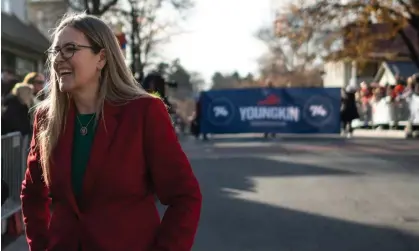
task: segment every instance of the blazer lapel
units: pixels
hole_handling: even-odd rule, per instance
[[[68,109],[66,121],[65,125],[64,130],[61,135],[55,151],[55,157],[56,161],[53,163],[53,167],[55,170],[55,176],[59,177],[57,185],[62,186],[71,206],[78,216],[80,215],[80,212],[76,202],[74,194],[72,188],[71,178],[72,158],[72,153],[74,132],[75,114],[76,114],[75,109],[74,102],[70,101],[69,109]]]
[[[83,183],[83,187],[82,200],[83,202],[92,194],[95,182],[95,181],[100,175],[100,171],[103,167],[106,160],[106,156],[109,156],[109,152],[117,130],[118,126],[118,118],[117,116],[120,110],[120,107],[116,105],[113,105],[107,101],[105,101],[103,112],[103,115],[99,118],[95,136],[91,149],[90,156],[85,175]]]

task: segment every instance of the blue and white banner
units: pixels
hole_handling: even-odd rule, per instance
[[[249,89],[236,89],[207,91],[201,94],[201,132],[218,134],[229,133],[253,133],[257,132],[296,133],[340,133],[340,88],[251,88]]]

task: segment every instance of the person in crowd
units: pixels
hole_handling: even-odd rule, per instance
[[[399,77],[398,79],[397,77],[396,85],[394,87],[392,94],[393,99],[396,100],[399,96],[403,94],[404,90],[406,87],[406,83],[405,79]]]
[[[398,92],[394,89],[396,89],[396,85],[392,85],[388,84],[385,87],[385,91],[384,98],[386,102],[388,105],[389,116],[389,120],[388,125],[383,125],[379,127],[384,128],[389,128],[397,127],[397,119],[396,115],[395,102],[397,98]],[[397,81],[400,83],[401,80]]]
[[[3,104],[4,108],[2,112],[1,123],[1,127],[2,135],[13,132],[20,132],[24,136],[28,135],[32,132],[30,115],[29,110],[33,105],[33,93],[32,86],[24,83],[17,83],[14,87],[11,93],[5,97]]]
[[[15,85],[16,84],[19,82],[18,78],[15,74],[13,70],[7,68],[2,72],[1,79],[1,96],[4,97],[10,93]]]
[[[45,77],[42,73],[32,72],[26,75],[23,81],[25,83],[32,85],[35,97],[35,102],[38,103],[41,101],[45,99],[45,94],[43,91],[45,83]]]
[[[401,95],[400,96],[401,99],[406,99],[410,98],[413,93],[413,90],[414,84],[417,80],[415,79],[418,79],[419,81],[419,77],[415,77],[417,76],[415,75],[413,75],[409,77],[406,82],[406,86],[403,91]],[[417,75],[418,76],[419,76],[419,74]]]
[[[384,86],[378,86],[374,89],[373,96],[370,103],[373,111],[372,118],[374,125],[376,129],[380,130],[388,128],[392,124],[389,124],[393,121],[394,111],[392,105],[394,101],[392,95],[394,88],[388,84]]]
[[[199,130],[197,120],[195,119],[196,117],[196,111],[194,111],[188,118],[189,124],[189,128],[191,136],[192,135],[196,138],[198,138],[199,134]]]
[[[342,131],[342,135],[348,137],[346,138],[351,138],[353,130],[352,125],[352,121],[355,119],[359,118],[359,116],[355,100],[355,94],[358,90],[358,86],[355,84],[351,84],[346,87],[347,88],[342,88],[341,93],[341,107],[340,111],[341,119]]]
[[[395,90],[395,86],[393,85],[387,84],[385,87],[385,97],[386,99],[389,103],[394,102],[395,98],[394,94],[396,93]]]
[[[30,250],[68,251],[93,250],[109,251],[124,250],[161,250],[182,251],[191,250],[199,219],[202,199],[199,185],[188,160],[178,141],[165,105],[161,100],[150,95],[141,88],[126,65],[117,40],[111,29],[99,18],[84,13],[65,16],[55,30],[49,56],[50,81],[47,98],[37,106],[34,127],[27,168],[21,191],[22,211]],[[168,206],[161,222],[154,200],[155,193],[162,204]],[[51,200],[55,212],[50,215],[49,204]]]
[[[195,115],[192,121],[191,126],[191,131],[192,135],[194,135],[196,139],[199,139],[202,133],[202,140],[207,141],[208,139],[208,135],[205,133],[200,132],[202,131],[200,130],[201,126],[201,123],[200,123],[202,115],[201,107],[201,103],[202,103],[200,95],[197,95],[195,98]]]
[[[271,138],[276,138],[276,133],[272,132],[265,132],[264,134],[264,138],[266,139],[270,138],[268,137],[271,136]],[[265,86],[269,89],[273,88],[274,86],[272,81],[270,80],[267,81],[267,86]]]
[[[34,106],[40,103],[40,101],[44,100],[45,98],[44,90],[45,78],[43,74],[35,72],[31,72],[27,74],[26,75],[23,80],[23,83],[31,85],[33,90],[33,104]],[[30,109],[31,126],[33,124],[34,120],[34,109]]]
[[[405,97],[409,107],[409,113],[410,111],[408,125],[406,126],[405,131],[409,136],[411,135],[413,131],[419,130],[419,78],[419,74],[416,74],[409,78],[408,88],[410,88],[410,91]]]
[[[149,93],[161,98],[166,105],[170,114],[174,113],[173,105],[170,103],[166,95],[166,91],[167,85],[165,80],[161,74],[157,73],[150,73],[145,77],[143,82],[142,85],[145,90]]]
[[[369,103],[372,96],[372,88],[365,82],[360,83],[360,88],[357,101],[358,100],[360,104],[360,110],[362,114],[362,118],[360,114],[360,116],[364,123],[363,127],[368,127],[369,119],[371,116],[371,108],[370,103]]]
[[[371,103],[375,103],[380,101],[381,99],[385,98],[386,91],[385,87],[379,86],[377,87],[373,90],[373,97],[372,95]]]

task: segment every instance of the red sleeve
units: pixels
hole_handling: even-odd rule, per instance
[[[26,235],[30,251],[38,251],[45,250],[48,242],[47,232],[50,219],[49,203],[50,203],[49,195],[49,190],[42,179],[42,170],[39,163],[39,152],[37,148],[37,141],[36,136],[38,132],[39,115],[37,114],[35,117],[33,134],[30,146],[30,150],[27,161],[27,167],[24,179],[22,185],[21,196],[22,210],[24,223],[26,227]]]
[[[179,143],[166,108],[161,100],[154,98],[150,98],[145,118],[144,147],[146,162],[151,173],[154,188],[161,203],[168,206],[161,223],[157,238],[153,251],[167,250],[176,251],[189,251],[192,247],[200,215],[202,197],[197,180],[194,175],[189,162]]]

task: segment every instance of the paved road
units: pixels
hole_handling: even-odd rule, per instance
[[[187,139],[183,144],[200,182],[204,200],[200,225],[193,251],[370,251],[374,250],[387,251],[419,251],[419,163],[419,141],[367,139],[305,138],[284,138],[266,141],[256,137],[220,137],[205,143]],[[22,249],[5,249],[11,251],[26,250]]]
[[[374,250],[387,251],[419,251],[419,141],[366,139],[360,139],[288,138],[266,141],[255,138],[236,138],[232,139],[227,137],[213,140],[207,144],[190,142],[183,145],[188,153],[201,184],[204,200],[201,223],[193,251],[370,251]]]

